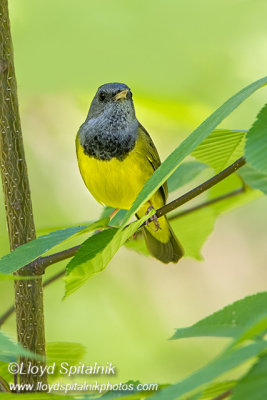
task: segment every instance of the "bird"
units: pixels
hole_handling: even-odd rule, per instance
[[[131,91],[126,84],[114,82],[105,84],[99,87],[92,101],[85,121],[79,129],[76,138],[76,151],[79,169],[84,182],[89,191],[98,203],[104,206],[108,206],[117,209],[130,209],[134,201],[146,182],[161,164],[158,152],[149,134],[137,119]],[[153,216],[142,228],[147,248],[149,252],[153,257],[166,264],[172,262],[176,264],[183,255],[183,249],[171,227],[166,216],[158,218]],[[168,193],[167,181],[166,181],[136,213],[137,218],[141,218],[152,209],[158,209],[166,204]]]

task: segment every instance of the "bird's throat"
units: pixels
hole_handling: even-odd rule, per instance
[[[86,130],[83,128],[79,133],[80,143],[84,150],[84,153],[91,157],[93,157],[100,160],[107,161],[111,160],[115,158],[121,161],[125,158],[130,151],[134,148],[137,138],[137,126],[134,124],[124,129],[114,129],[114,125],[111,130],[109,125],[105,129],[98,127],[87,127],[90,128]]]

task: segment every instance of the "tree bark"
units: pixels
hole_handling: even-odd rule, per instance
[[[16,81],[13,57],[13,52],[10,28],[7,0],[0,0],[0,131],[0,163],[6,215],[11,251],[22,244],[36,238],[32,209],[30,190],[23,144],[19,113]],[[15,301],[18,342],[25,348],[37,354],[45,355],[45,344],[42,277],[32,280],[21,280],[15,281]],[[43,383],[47,383],[47,375],[39,377],[30,373],[20,375],[20,383],[34,384],[38,381]],[[24,373],[28,370],[29,363],[39,366],[45,362],[21,358]],[[35,274],[24,267],[16,273],[19,275]]]

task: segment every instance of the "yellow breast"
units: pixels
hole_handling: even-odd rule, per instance
[[[138,138],[134,149],[121,161],[115,158],[111,160],[107,161],[98,160],[85,154],[83,149],[80,144],[78,135],[77,134],[76,143],[77,156],[80,171],[86,186],[93,196],[99,203],[116,208],[125,209],[130,208],[137,195],[154,171],[151,165],[142,150],[142,144]]]

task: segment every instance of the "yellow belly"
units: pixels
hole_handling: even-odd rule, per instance
[[[77,157],[80,171],[85,184],[92,195],[100,204],[121,209],[130,209],[134,201],[146,182],[154,172],[153,168],[143,152],[142,145],[138,139],[135,147],[122,162],[114,158],[109,161],[98,160],[85,154],[77,135],[76,142]],[[166,219],[163,217],[158,220],[161,228],[157,233],[152,222],[147,227],[152,234],[163,242],[169,241],[169,231]],[[164,205],[163,197],[159,189],[152,197],[149,202],[146,202],[139,210],[137,214],[140,217],[144,215],[151,204],[156,210]]]
[[[125,159],[122,162],[115,158],[111,160],[107,161],[98,160],[85,154],[77,136],[76,143],[78,163],[81,174],[86,186],[93,196],[99,203],[116,208],[125,209],[130,208],[137,195],[154,171],[145,156],[140,152],[138,143]]]

